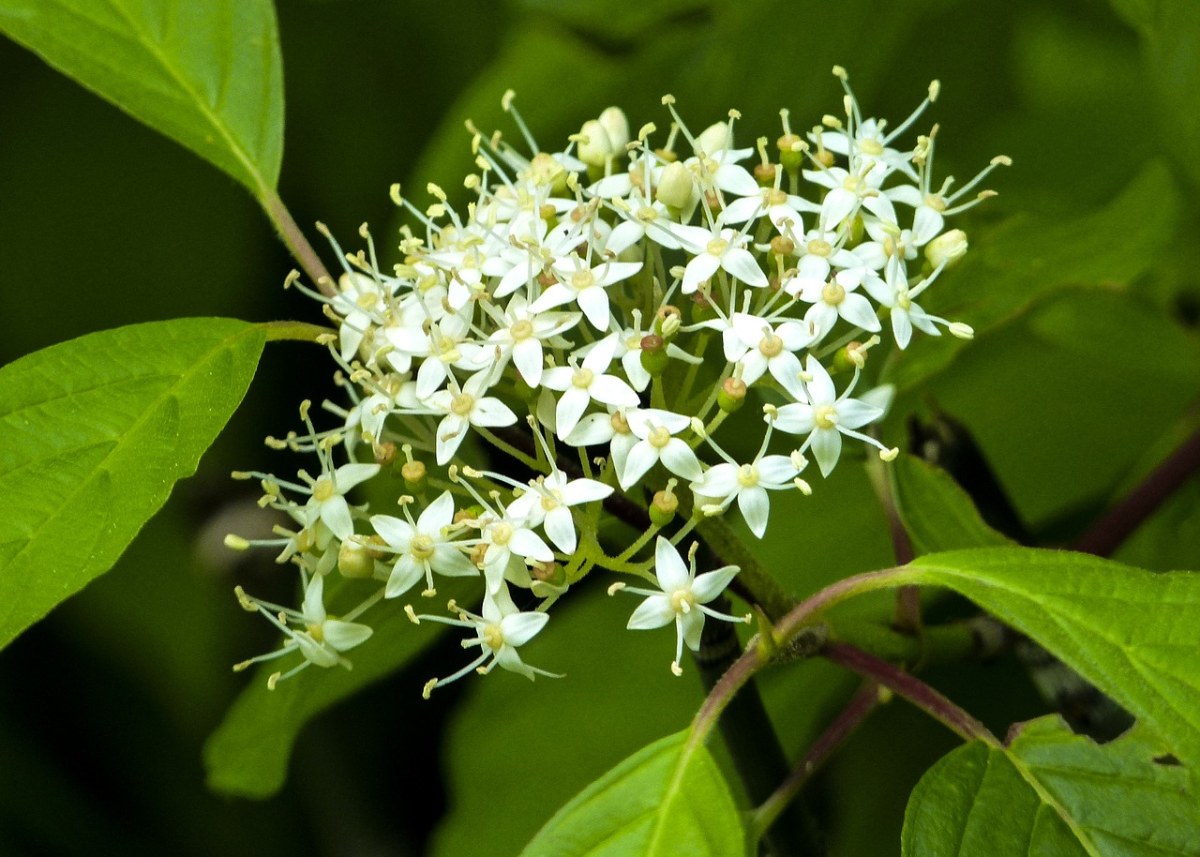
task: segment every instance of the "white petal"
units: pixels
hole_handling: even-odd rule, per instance
[[[811,449],[823,476],[828,476],[836,466],[841,450],[841,434],[834,428],[824,429],[818,428],[812,434]]]
[[[702,634],[705,617],[699,609],[693,609],[690,613],[678,616],[678,630],[688,648],[693,651],[698,651]]]
[[[415,534],[412,526],[406,521],[391,516],[375,515],[370,518],[370,522],[376,533],[381,536],[388,545],[400,551],[407,551]]]
[[[696,291],[699,283],[710,278],[720,266],[720,260],[715,256],[706,252],[702,252],[687,263],[681,288],[682,294],[688,294]]]
[[[590,286],[577,293],[577,303],[592,326],[601,331],[607,331],[610,323],[609,298],[604,288],[597,286]]]
[[[548,538],[564,553],[570,554],[574,552],[577,546],[577,538],[572,515],[568,507],[564,506],[559,506],[547,513],[543,524],[543,528]]]
[[[595,480],[584,478],[579,478],[567,483],[561,490],[563,501],[567,506],[571,506],[603,499],[611,495],[613,491],[612,487]]]
[[[769,500],[765,489],[757,485],[741,490],[738,495],[738,502],[739,508],[751,532],[758,538],[762,539],[768,523],[769,507]]]
[[[549,618],[548,613],[534,612],[523,612],[506,615],[500,621],[501,629],[505,642],[512,647],[517,647],[526,643],[545,626]]]
[[[572,446],[588,446],[606,443],[613,438],[614,432],[611,422],[611,415],[607,413],[595,413],[583,417],[566,437],[565,442]]]
[[[626,627],[633,630],[642,630],[658,628],[671,623],[675,618],[675,613],[671,606],[670,599],[665,595],[654,595],[645,599],[638,607],[631,616]]]
[[[837,308],[837,312],[850,323],[867,331],[876,332],[881,329],[880,323],[873,308],[868,300],[861,295],[854,293],[847,293]]]
[[[326,613],[323,601],[323,576],[315,575],[310,579],[306,589],[302,612],[306,622],[310,624],[319,624],[325,621]]]
[[[907,346],[911,339],[912,333],[912,324],[907,312],[898,308],[893,308],[891,314],[892,326],[895,339],[899,348],[903,349]]]
[[[813,417],[813,409],[810,405],[803,403],[795,403],[782,406],[778,410],[774,423],[775,429],[791,434],[807,434],[812,431],[815,425]]]
[[[325,642],[339,652],[348,650],[362,643],[372,635],[373,629],[366,625],[338,620],[327,620],[322,627],[322,631]]]
[[[730,274],[749,286],[758,287],[765,287],[769,282],[767,277],[761,270],[751,254],[745,249],[735,248],[727,251],[721,261],[721,267]]]
[[[508,543],[509,549],[515,554],[522,557],[534,559],[543,562],[552,562],[554,558],[553,553],[541,538],[528,528],[520,528],[515,530]]]
[[[722,593],[740,570],[738,566],[726,566],[716,570],[698,575],[692,585],[692,591],[698,603],[707,603]]]
[[[478,576],[479,570],[469,558],[450,544],[435,545],[433,556],[428,560],[433,571],[444,576]]]
[[[512,350],[512,359],[523,380],[531,387],[537,387],[540,383],[544,367],[543,352],[541,342],[532,336],[516,343]]]
[[[320,504],[320,518],[337,538],[345,541],[353,532],[353,524],[349,507],[345,498],[339,495],[334,495]]]
[[[735,464],[721,463],[706,470],[702,478],[690,484],[691,489],[700,495],[716,498],[724,498],[736,493],[738,486],[737,478],[738,468]]]
[[[675,547],[669,540],[662,536],[658,536],[656,540],[655,555],[656,576],[664,593],[670,593],[689,586],[690,580],[690,574],[687,566]]]
[[[380,464],[364,464],[354,463],[344,465],[336,470],[334,474],[334,482],[338,493],[343,494],[362,482],[375,476],[380,471]]]
[[[646,441],[638,441],[628,453],[623,469],[619,471],[619,481],[622,488],[627,490],[641,478],[659,459],[658,451]]]
[[[833,402],[836,398],[836,391],[831,378],[824,366],[811,354],[806,359],[806,370],[811,379],[806,382],[810,401],[815,405],[828,404]]]
[[[477,399],[470,415],[470,422],[481,427],[492,427],[512,425],[517,422],[517,417],[510,408],[497,398],[488,397]]]
[[[338,655],[333,650],[318,643],[306,632],[292,633],[292,639],[297,645],[301,653],[307,661],[316,665],[327,668],[335,666],[339,663]]]
[[[758,460],[754,466],[758,473],[761,482],[777,485],[789,483],[799,472],[792,462],[790,457],[781,455],[768,455]]]
[[[699,479],[703,476],[703,471],[697,457],[688,444],[678,438],[671,438],[666,445],[660,452],[661,460],[668,470],[690,481]]]
[[[640,402],[638,395],[626,382],[612,375],[597,375],[592,382],[588,389],[588,394],[594,399],[602,403],[617,406],[636,407]]]
[[[587,392],[579,387],[572,386],[560,396],[556,409],[556,416],[557,432],[560,437],[567,437],[576,426],[591,400]]]
[[[845,399],[837,404],[838,425],[851,429],[857,429],[880,418],[883,414],[882,410],[860,400],[852,399]]]

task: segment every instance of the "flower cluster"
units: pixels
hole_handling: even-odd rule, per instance
[[[428,186],[434,203],[421,210],[393,186],[392,197],[413,219],[400,233],[403,262],[385,273],[364,225],[365,251],[342,255],[344,274],[314,290],[288,279],[320,302],[338,330],[323,337],[339,367],[348,406],[324,403],[339,424],[319,432],[302,406],[305,430],[269,444],[315,455],[321,472],[288,481],[257,471],[268,504],[295,522],[267,541],[227,540],[234,548],[267,543],[300,569],[305,607],[295,612],[238,593],[244,607],[264,613],[288,635],[281,650],[248,662],[299,651],[303,666],[350,665],[341,652],[366,640],[370,627],[356,622],[375,604],[419,593],[433,597],[440,576],[479,579],[480,614],[449,605],[454,618],[419,614],[406,602],[407,616],[469,628],[480,655],[463,669],[427,688],[497,665],[529,676],[550,674],[525,664],[517,651],[546,625],[549,606],[597,566],[657,583],[631,618],[629,628],[677,626],[676,673],[683,645],[696,649],[705,615],[737,621],[708,607],[739,572],[732,566],[697,576],[693,549],[688,572],[677,545],[735,504],[751,533],[761,538],[769,525],[769,491],[812,490],[804,475],[811,456],[823,477],[835,468],[848,437],[889,460],[897,454],[866,431],[886,412],[891,393],[885,384],[854,397],[870,351],[886,337],[905,350],[916,331],[970,338],[970,327],[929,314],[917,301],[968,249],[964,232],[946,228],[947,219],[992,194],[976,188],[1001,157],[960,188],[932,179],[936,126],[905,150],[900,141],[938,94],[936,82],[921,105],[898,127],[862,115],[842,69],[836,70],[845,91],[844,111],[800,135],[792,131],[786,110],[777,144],[736,147],[737,114],[694,134],[665,97],[672,124],[662,140],[652,123],[632,134],[624,113],[612,107],[588,123],[556,154],[539,149],[506,94],[503,103],[523,135],[523,148],[470,130],[477,171],[464,182],[471,201],[457,210],[441,187]],[[336,572],[348,599],[366,593],[341,621],[326,616],[324,579]],[[376,504],[398,502],[398,514],[374,513],[346,497],[358,485]]]

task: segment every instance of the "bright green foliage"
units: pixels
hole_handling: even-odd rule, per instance
[[[1179,193],[1170,173],[1162,163],[1153,162],[1142,170],[1111,203],[1093,214],[1068,221],[1033,216],[1016,220],[1013,224],[973,249],[960,266],[938,283],[937,310],[966,315],[978,334],[995,328],[1027,311],[1037,302],[1066,288],[1127,286],[1146,273],[1160,259],[1163,248],[1171,241],[1178,216]],[[966,343],[944,336],[906,354],[887,379],[904,390],[914,387],[947,368]]]
[[[620,857],[666,857],[673,855],[728,857],[749,852],[741,820],[725,781],[705,746],[689,746],[689,732],[685,730],[645,747],[601,777],[560,810],[522,853],[522,857]]]
[[[968,744],[947,755],[924,776],[910,797],[903,834],[903,854],[909,857],[950,854],[985,854],[997,857],[1036,855],[1107,857],[1159,857],[1200,854],[1200,809],[1194,773],[1176,761],[1139,726],[1110,744],[1099,745],[1088,738],[1073,734],[1058,717],[1050,716],[1025,724],[1006,749],[979,742]]]
[[[944,471],[913,456],[901,456],[890,466],[897,505],[916,554],[973,547],[1007,545],[1009,541],[985,524],[966,493]]]
[[[1196,656],[1197,629],[1200,625],[1200,573],[1183,571],[1153,573],[1079,553],[1015,548],[991,548],[929,555],[912,562],[896,582],[939,585],[953,589],[1046,648],[1162,736],[1170,750],[1189,764],[1200,764],[1200,660]]]
[[[152,127],[177,140],[237,179],[260,198],[275,187],[280,168],[283,137],[283,92],[281,59],[273,5],[269,0],[113,0],[0,0],[0,31],[44,58],[48,63]]]
[[[293,746],[302,728],[317,715],[405,665],[438,639],[439,631],[428,623],[417,629],[404,614],[402,599],[385,604],[372,613],[373,634],[369,644],[352,651],[353,669],[308,669],[281,683],[273,691],[267,688],[267,675],[302,662],[298,654],[292,662],[269,662],[258,671],[231,707],[220,727],[208,740],[203,754],[210,787],[221,792],[244,797],[261,798],[273,795],[283,787]],[[439,588],[439,597],[461,597],[470,590],[465,586],[451,581]],[[412,687],[413,699],[420,703],[421,685]]]
[[[257,366],[265,335],[254,325],[228,319],[189,319],[132,326],[93,334],[34,353],[0,369],[0,647],[113,564],[146,521],[164,503],[175,481],[193,473],[199,460],[241,400]]]

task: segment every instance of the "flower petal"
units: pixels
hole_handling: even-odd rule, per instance
[[[664,593],[670,593],[689,586],[690,580],[690,574],[687,566],[676,548],[669,540],[662,536],[658,536],[656,541],[655,554],[656,576]]]
[[[672,622],[676,615],[670,604],[670,599],[665,595],[653,595],[646,598],[638,607],[631,616],[626,627],[632,630],[644,630],[662,627]]]

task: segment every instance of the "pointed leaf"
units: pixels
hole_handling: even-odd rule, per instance
[[[262,199],[277,183],[282,153],[283,105],[282,69],[274,9],[270,0],[106,0],[0,0],[0,30],[53,66],[148,125],[176,140],[234,177]]]
[[[688,744],[689,730],[656,741],[634,754],[585,789],[555,815],[522,852],[522,857],[583,857],[616,857],[620,855],[651,857],[685,854],[695,857],[748,854],[747,837],[726,782],[705,746]]]
[[[914,456],[904,455],[891,464],[891,472],[898,509],[917,555],[939,551],[1010,544],[1007,539],[984,523],[970,497],[945,471]]]
[[[1166,857],[1170,855],[1200,855],[1200,803],[1194,771],[1175,762],[1145,731],[1137,728],[1111,743],[1099,745],[1088,738],[1073,734],[1059,718],[1050,716],[1025,724],[1007,749],[976,742],[953,751],[930,769],[918,784],[909,801],[902,838],[902,853],[907,857],[949,854],[986,854],[992,857],[1024,857],[1035,854],[1088,857]]]
[[[1184,571],[1153,573],[1080,553],[1014,548],[988,548],[930,555],[909,564],[895,579],[897,584],[914,583],[945,586],[959,592],[1011,626],[1032,638],[1162,736],[1174,754],[1189,764],[1200,764],[1200,587],[1200,573]]]
[[[0,647],[95,577],[109,569],[145,523],[165,502],[175,481],[193,473],[200,458],[239,403],[253,375],[265,339],[257,326],[229,319],[186,319],[133,326],[92,334],[32,354],[0,368]]]

